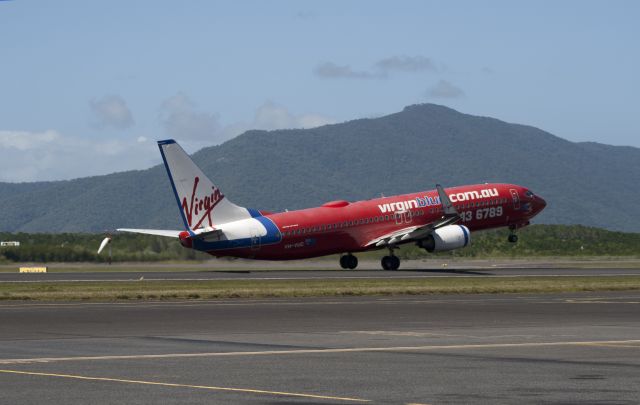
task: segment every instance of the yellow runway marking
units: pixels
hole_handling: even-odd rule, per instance
[[[206,390],[261,394],[277,396],[284,396],[297,397],[350,402],[372,402],[369,400],[356,398],[329,396],[310,394],[286,392],[262,390],[257,389],[239,388],[210,386],[160,382],[100,377],[95,377],[76,375],[49,373],[36,372],[13,370],[6,370],[0,369],[0,373],[53,377],[82,380],[127,383],[131,384],[148,385],[168,387],[201,389]]]
[[[532,347],[575,346],[616,345],[628,345],[640,343],[640,340],[622,340],[620,341],[579,341],[557,342],[538,342],[504,343],[468,344],[446,345],[410,346],[380,347],[342,348],[257,351],[223,352],[183,353],[128,355],[86,356],[12,359],[0,359],[0,364],[40,363],[64,361],[126,360],[162,359],[175,358],[221,357],[256,356],[271,355],[321,354],[334,353],[357,353],[399,351],[423,351],[446,350],[503,348]],[[640,346],[629,346],[634,348]]]

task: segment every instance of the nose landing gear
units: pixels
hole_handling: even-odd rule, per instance
[[[350,253],[347,254],[340,257],[340,266],[344,269],[348,269],[352,270],[356,268],[358,264],[358,260],[356,256],[355,256]]]
[[[510,233],[508,237],[508,241],[511,243],[515,243],[518,241],[518,237],[515,232],[516,230],[516,226],[512,226],[514,225],[510,226],[509,225]]]

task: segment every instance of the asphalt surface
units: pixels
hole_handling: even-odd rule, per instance
[[[311,279],[388,278],[419,278],[442,277],[495,277],[576,276],[617,276],[640,275],[640,268],[633,269],[615,268],[475,268],[471,269],[448,267],[440,269],[410,269],[395,271],[371,270],[338,271],[334,270],[264,270],[192,271],[165,271],[111,272],[107,271],[32,273],[0,273],[0,282],[68,281],[126,281],[139,280],[141,276],[146,280],[254,280],[277,279],[281,280],[298,279]]]
[[[570,294],[463,296],[365,297],[313,299],[114,303],[52,303],[0,302],[0,403],[95,404],[217,403],[252,404],[343,404],[364,401],[387,404],[554,403],[626,404],[637,403],[640,398],[640,292]]]

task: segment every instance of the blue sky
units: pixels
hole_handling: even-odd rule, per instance
[[[191,151],[225,141],[247,129],[305,127],[393,113],[410,104],[430,102],[446,105],[466,113],[490,116],[511,122],[533,125],[566,139],[640,147],[640,78],[640,3],[633,1],[540,1],[534,2],[492,1],[411,1],[389,2],[359,1],[260,1],[248,2],[182,1],[12,1],[0,1],[0,181],[30,181],[64,179],[149,167],[160,162],[154,140],[175,137]]]

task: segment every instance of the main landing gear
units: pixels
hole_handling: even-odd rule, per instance
[[[348,269],[352,270],[356,268],[358,264],[358,260],[356,256],[355,256],[350,253],[347,254],[340,257],[340,266],[344,269]]]
[[[514,226],[510,226],[509,228],[511,232],[508,237],[508,241],[511,243],[515,243],[518,241],[518,237],[515,233],[516,227]]]
[[[397,270],[400,266],[400,259],[396,256],[394,255],[393,250],[391,247],[389,250],[391,255],[385,256],[381,259],[381,264],[383,269],[386,270]]]

